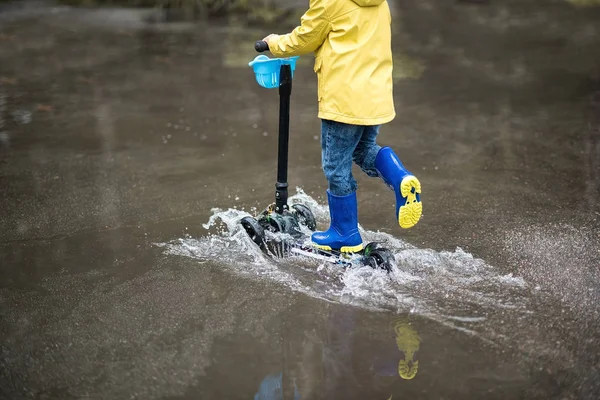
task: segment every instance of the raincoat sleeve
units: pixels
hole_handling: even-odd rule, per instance
[[[310,6],[301,19],[301,25],[295,28],[291,33],[284,35],[273,35],[268,40],[269,50],[274,56],[281,57],[298,56],[307,54],[313,52],[322,45],[331,28],[325,7],[325,0],[310,0]]]

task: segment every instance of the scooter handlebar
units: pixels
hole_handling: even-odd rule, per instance
[[[258,52],[263,52],[269,50],[269,47],[267,42],[262,40],[255,42],[255,50]]]

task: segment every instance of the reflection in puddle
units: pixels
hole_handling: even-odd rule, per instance
[[[407,321],[397,321],[394,327],[398,349],[404,353],[404,358],[399,360],[398,367],[398,374],[404,379],[410,380],[414,378],[418,371],[419,362],[416,357],[421,341],[421,339],[415,327]]]
[[[265,377],[261,383],[259,387],[259,391],[254,395],[254,400],[284,400],[283,383],[283,374],[284,373],[280,372],[276,374],[271,374]],[[294,383],[294,391],[293,400],[299,400],[301,397],[295,382]]]
[[[354,309],[343,306],[326,306],[327,312],[308,321],[294,320],[292,324],[281,322],[281,344],[272,343],[277,347],[281,345],[281,370],[267,373],[257,385],[257,390],[254,394],[254,400],[276,400],[310,398],[359,398],[365,382],[371,382],[374,386],[364,394],[374,395],[374,391],[384,396],[379,398],[391,398],[403,387],[399,383],[415,379],[419,369],[418,354],[422,340],[416,326],[416,320],[407,315],[392,318],[386,329],[384,324],[365,322],[363,315]],[[315,335],[313,327],[319,332]],[[284,325],[290,325],[287,330]]]

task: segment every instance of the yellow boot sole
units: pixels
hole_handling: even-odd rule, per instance
[[[361,244],[354,246],[342,246],[340,250],[338,250],[342,253],[355,253],[359,252],[363,249],[363,245],[361,242]],[[327,251],[332,251],[332,248],[329,246],[315,244],[313,241],[312,245],[316,248]]]
[[[421,201],[417,199],[417,194],[421,194],[421,185],[419,181],[415,176],[409,175],[403,179],[400,185],[400,192],[403,198],[406,199],[405,204],[399,208],[398,215],[398,220],[400,227],[407,229],[412,227],[417,224],[421,217],[422,213],[422,205]]]

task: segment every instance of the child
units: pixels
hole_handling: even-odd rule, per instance
[[[368,176],[380,178],[396,192],[396,218],[402,228],[409,228],[415,225],[421,217],[422,205],[420,200],[421,186],[419,180],[406,170],[398,157],[391,148],[378,146],[376,139],[380,125],[391,121],[395,116],[393,97],[391,37],[391,16],[387,0],[310,0],[309,10],[302,16],[301,25],[285,36],[272,34],[263,39],[268,43],[270,52],[276,57],[285,57],[315,53],[314,67],[318,80],[319,117],[322,121],[321,135],[322,167],[328,182],[327,195],[331,222],[328,231],[312,233],[311,240],[316,247],[326,250],[338,250],[342,252],[357,252],[363,249],[362,239],[358,230],[358,215],[356,195],[357,184],[351,171],[353,160]]]

